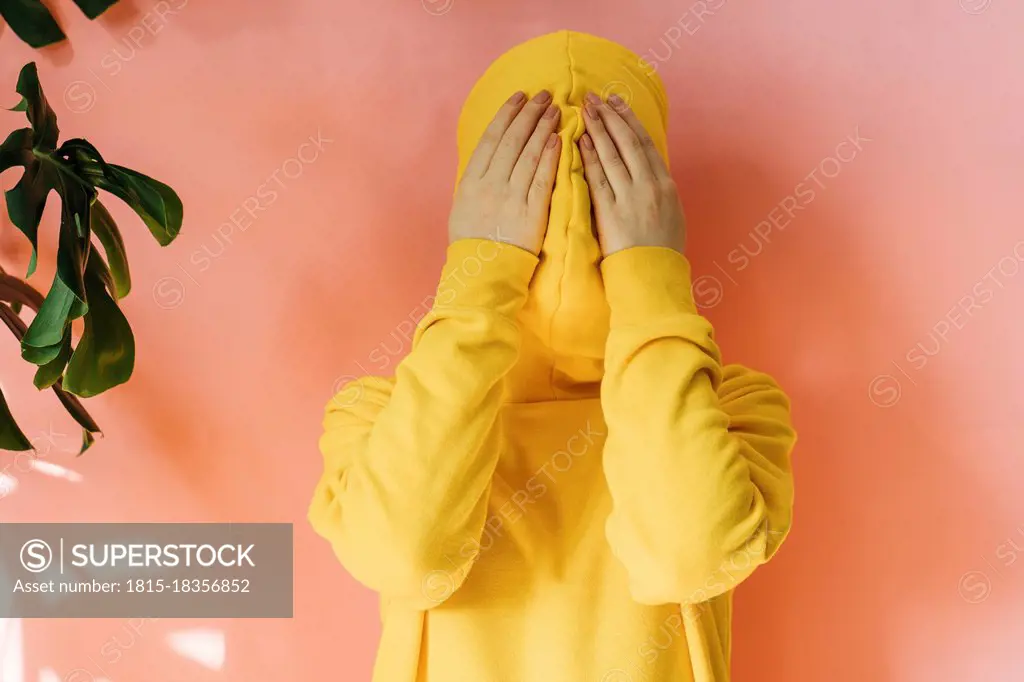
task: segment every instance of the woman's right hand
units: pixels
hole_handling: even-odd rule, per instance
[[[547,225],[550,200],[558,163],[561,142],[556,132],[560,114],[558,107],[551,104],[551,93],[544,90],[528,102],[525,93],[517,92],[503,105],[482,136],[467,165],[458,188],[449,222],[449,242],[467,238],[491,239],[515,245],[539,256]]]

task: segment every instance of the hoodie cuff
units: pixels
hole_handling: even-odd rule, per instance
[[[658,246],[636,246],[619,251],[601,261],[601,269],[607,298],[611,312],[611,326],[616,327],[648,322],[670,316],[682,314],[698,314],[691,288],[690,265],[685,256],[674,249]]]
[[[493,309],[504,314],[515,314],[526,298],[529,284],[539,260],[537,256],[519,247],[490,239],[467,239],[456,240],[448,246],[446,259],[435,298],[435,307],[475,307]]]

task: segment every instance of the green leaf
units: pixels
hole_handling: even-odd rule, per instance
[[[24,341],[27,331],[25,324],[18,315],[21,306],[26,305],[36,312],[36,318],[40,318],[40,313],[47,304],[42,295],[26,283],[5,273],[0,273],[0,318],[22,344],[22,355],[35,364],[46,364],[59,355],[60,348],[55,349],[48,347],[26,349]],[[44,315],[48,317],[53,316],[52,309],[55,304],[51,303]],[[45,327],[47,323],[40,323],[40,326]]]
[[[84,278],[85,262],[88,256],[91,196],[88,188],[58,171],[59,186],[62,191],[62,213],[57,256],[57,270],[49,292],[22,341],[22,358],[39,366],[52,362],[59,356],[66,327],[71,321],[85,314],[88,308]],[[85,237],[80,236],[84,227]]]
[[[76,5],[83,11],[89,19],[95,19],[110,7],[115,4],[119,0],[74,0]]]
[[[22,166],[26,169],[16,186],[5,193],[8,212],[13,223],[28,239],[32,247],[32,252],[27,275],[30,276],[35,270],[37,257],[38,227],[47,197],[51,189],[51,185],[47,169],[42,166],[32,152],[33,134],[31,128],[22,128],[11,133],[0,147],[0,171],[16,166]]]
[[[52,189],[52,169],[37,162],[27,166],[23,175],[15,187],[5,193],[7,209],[12,222],[28,239],[32,247],[32,252],[26,276],[31,276],[36,270],[38,246],[38,229],[48,196]]]
[[[98,187],[117,196],[130,206],[140,217],[160,244],[166,246],[176,238],[181,228],[183,217],[183,207],[180,199],[173,189],[161,182],[130,169],[105,162],[97,150],[87,140],[73,139],[63,143],[58,154],[71,160],[78,176]]]
[[[17,84],[16,91],[21,94],[27,104],[27,117],[32,127],[34,140],[33,147],[38,150],[49,152],[55,150],[59,135],[59,130],[55,114],[45,96],[38,78],[36,64],[32,62],[22,67]],[[19,0],[23,2],[28,0]]]
[[[5,193],[8,212],[14,225],[27,237],[33,248],[27,275],[31,275],[35,270],[38,252],[38,230],[41,217],[50,191],[57,188],[60,161],[51,157],[60,135],[56,117],[46,98],[39,80],[35,63],[28,63],[21,69],[16,88],[23,100],[16,108],[26,112],[31,128],[14,131],[0,147],[0,171],[18,164],[26,169],[16,186]],[[0,0],[0,6],[8,7],[10,2],[23,5],[14,10],[19,16],[29,12],[27,0]]]
[[[91,205],[95,195],[95,190],[64,170],[63,165],[58,164],[58,190],[62,199],[62,211],[57,254],[57,275],[77,299],[70,312],[71,320],[84,314],[87,308],[85,287],[83,278],[90,248]]]
[[[0,272],[0,298],[5,301],[12,300],[24,303],[35,310],[39,309],[43,301],[42,296],[26,283]],[[84,430],[97,433],[102,431],[77,398],[62,389],[62,382],[58,379],[51,387],[66,410]],[[13,310],[13,306],[9,308],[0,302],[0,318],[8,327],[19,342],[23,339],[27,330],[25,324]]]
[[[94,261],[98,276],[108,291],[113,292],[115,287],[112,275],[107,265],[100,254],[98,252],[92,251],[90,256]]]
[[[0,146],[0,172],[16,166],[25,166],[33,161],[31,150],[32,146],[32,130],[28,128],[21,128],[12,132]]]
[[[100,188],[111,192],[130,205],[143,220],[160,245],[165,246],[171,243],[179,234],[183,219],[183,205],[177,194],[167,185],[133,170],[115,165],[110,165],[114,172],[114,182],[107,184],[97,184]]]
[[[108,260],[112,282],[111,290],[118,299],[124,298],[131,290],[131,282],[125,246],[120,232],[113,218],[99,200],[95,200],[92,205],[92,221],[91,228],[93,232],[99,239]]]
[[[22,340],[22,357],[31,363],[42,366],[54,360],[60,352],[66,326],[76,297],[63,283],[59,277],[55,275],[52,285],[43,303]]]
[[[0,0],[0,14],[14,32],[20,38],[34,48],[40,48],[64,40],[66,36],[47,9],[39,0]]]
[[[0,449],[14,451],[25,451],[34,449],[32,444],[20,429],[10,411],[2,392],[0,390]]]
[[[98,256],[93,251],[85,275],[86,289],[89,302],[89,309],[85,316],[85,328],[82,337],[72,355],[65,374],[63,388],[70,393],[83,397],[94,396],[127,381],[133,372],[135,354],[133,333],[126,319],[114,300],[108,293],[102,279],[101,270],[97,262]]]
[[[69,324],[65,329],[64,334],[58,354],[54,359],[39,367],[34,377],[33,382],[37,389],[47,388],[55,384],[62,376],[72,353],[71,328]]]
[[[82,442],[78,456],[83,454],[94,444],[95,440],[90,430],[83,428],[82,431]]]
[[[89,199],[73,189],[77,185],[72,185],[61,207],[60,236],[57,248],[57,270],[53,277],[53,284],[22,342],[22,356],[34,365],[47,365],[59,355],[65,329],[75,319],[84,315],[89,308],[86,293],[83,262],[88,256],[88,238],[83,242],[78,233],[79,213],[84,211],[88,228]]]

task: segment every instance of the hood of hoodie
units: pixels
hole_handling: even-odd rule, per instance
[[[604,98],[616,93],[630,105],[648,130],[662,156],[667,160],[666,130],[667,100],[662,82],[650,65],[626,48],[608,40],[582,33],[562,31],[534,38],[511,49],[494,61],[474,86],[463,107],[458,124],[459,178],[488,123],[511,94],[520,89],[531,97],[545,88],[552,93],[553,103],[561,108],[560,135],[563,143],[546,232],[538,264],[519,321],[523,336],[519,359],[507,378],[508,401],[517,402],[592,398],[598,396],[603,367],[604,348],[609,329],[609,312],[599,267],[601,256],[577,141],[585,131],[581,110],[586,93],[593,92]]]

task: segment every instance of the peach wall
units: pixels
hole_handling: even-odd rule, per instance
[[[0,453],[0,467],[17,476],[19,487],[0,501],[2,520],[149,520],[295,521],[295,619],[283,621],[7,621],[0,632],[2,682],[368,680],[378,632],[375,598],[352,581],[304,523],[304,509],[320,466],[316,446],[321,408],[339,378],[358,373],[379,346],[392,363],[408,349],[391,337],[434,285],[443,257],[458,107],[478,74],[503,49],[540,33],[566,26],[615,38],[657,63],[673,100],[670,147],[687,209],[698,298],[715,324],[728,358],[772,371],[792,394],[801,439],[796,455],[798,494],[795,531],[779,558],[740,589],[736,612],[734,677],[758,682],[1019,680],[1024,632],[1024,419],[1023,229],[1020,214],[1024,161],[1023,6],[1010,0],[724,2],[422,0],[241,2],[127,0],[100,23],[85,22],[68,0],[56,0],[72,45],[35,54],[0,28],[0,103],[13,105],[16,69],[35,57],[66,136],[88,136],[110,160],[146,171],[178,188],[186,205],[186,225],[176,245],[161,251],[119,203],[112,208],[125,230],[136,288],[124,304],[140,348],[133,382],[88,403],[107,434],[85,458],[73,458],[74,428],[49,394],[36,394],[12,339],[0,342],[4,389],[45,461],[67,468],[63,478]],[[4,214],[0,222],[3,266],[23,268],[28,251]],[[55,233],[47,230],[38,286],[50,281]],[[0,132],[20,125],[20,114],[0,113]]]

